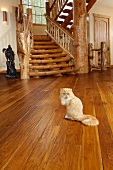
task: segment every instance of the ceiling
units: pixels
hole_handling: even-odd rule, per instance
[[[100,5],[111,7],[113,7],[113,0],[97,0],[96,4],[97,3]]]

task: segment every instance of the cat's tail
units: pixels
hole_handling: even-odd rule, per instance
[[[83,116],[79,118],[79,122],[80,120],[84,125],[91,126],[95,126],[99,125],[99,121],[93,116],[89,115],[83,115]]]

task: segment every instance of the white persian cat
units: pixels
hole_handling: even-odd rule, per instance
[[[61,88],[60,90],[60,94],[61,104],[66,106],[66,113],[65,118],[68,119],[79,121],[80,121],[84,124],[90,126],[95,126],[99,125],[99,121],[94,117],[90,115],[84,115],[83,112],[83,105],[81,101],[78,97],[76,97],[72,91],[72,89],[68,88]]]

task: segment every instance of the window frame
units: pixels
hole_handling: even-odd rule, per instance
[[[33,0],[27,0],[27,3],[25,3],[25,0],[22,0],[23,10],[24,8],[24,14],[27,14],[26,10],[27,8],[31,8],[32,10],[33,24],[37,24],[46,25],[46,20],[44,14],[46,13],[45,0],[38,0],[40,5],[35,5],[37,0],[36,0],[34,0],[34,3],[33,5],[32,2]],[[42,9],[45,9],[44,13],[42,13]],[[42,1],[43,2],[44,2],[42,7],[41,5],[42,5]],[[33,9],[34,7],[34,11],[33,13]]]

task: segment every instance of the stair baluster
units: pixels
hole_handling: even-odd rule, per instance
[[[71,56],[72,59],[73,57],[73,44],[74,40],[72,36],[68,31],[63,28],[58,24],[56,24],[58,23],[54,21],[48,16],[46,16],[47,24],[47,29],[46,31],[49,36],[62,48],[65,52]]]

